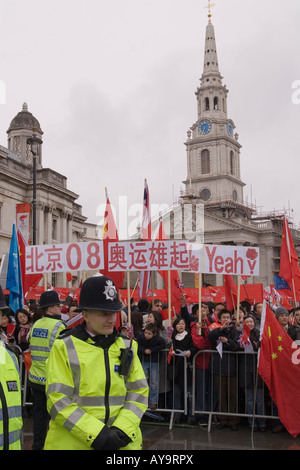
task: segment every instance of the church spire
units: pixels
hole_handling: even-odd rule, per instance
[[[234,208],[243,205],[243,183],[240,176],[240,150],[241,146],[238,141],[238,134],[234,133],[235,124],[227,115],[227,99],[228,91],[226,86],[222,84],[222,78],[219,68],[214,27],[211,21],[211,9],[213,5],[209,0],[208,9],[208,22],[205,33],[204,60],[203,74],[196,92],[197,104],[197,119],[188,132],[188,139],[186,143],[187,151],[187,177],[185,183],[187,190],[187,194],[200,199],[206,206],[222,215],[224,201]],[[240,209],[243,214],[244,209]]]
[[[201,85],[204,86],[218,85],[222,85],[222,77],[220,73],[219,68],[217,52],[215,34],[214,27],[211,21],[211,8],[216,4],[211,4],[209,0],[209,5],[204,8],[208,8],[208,16],[209,20],[206,29],[205,43],[204,56],[204,61],[203,74],[201,78]]]

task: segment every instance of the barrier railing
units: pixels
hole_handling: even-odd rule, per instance
[[[199,351],[191,360],[184,357],[176,356],[168,366],[168,358],[169,350],[164,350],[159,352],[158,367],[159,382],[158,387],[158,401],[155,413],[164,413],[165,421],[169,420],[170,430],[180,417],[184,416],[190,420],[205,425],[210,433],[213,418],[218,422],[219,426],[236,426],[241,418],[247,418],[249,427],[265,428],[266,419],[278,419],[276,406],[272,401],[264,384],[257,371],[257,352],[250,353],[242,351],[235,352],[223,351],[222,359],[218,351],[207,350]],[[147,377],[151,389],[151,371],[153,367],[150,358],[147,367]],[[153,407],[149,406],[148,410],[153,413]],[[141,362],[145,364],[144,357]]]
[[[168,362],[170,350],[166,349],[159,352],[157,361],[153,361],[150,354],[149,358],[143,357],[141,361],[144,368],[150,389],[149,398],[149,405],[146,415],[169,423],[170,430],[180,418],[185,417],[196,423],[204,424],[210,433],[213,418],[225,426],[235,426],[239,418],[247,418],[249,426],[265,427],[265,419],[278,419],[277,410],[269,395],[268,390],[257,372],[257,353],[223,351],[222,359],[218,351],[207,350],[199,351],[190,359],[178,355],[172,356],[172,360]],[[28,385],[28,377],[22,354],[20,352],[19,357],[22,397],[22,407],[33,404],[27,399]]]

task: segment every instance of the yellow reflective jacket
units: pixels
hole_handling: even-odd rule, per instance
[[[122,430],[132,441],[122,449],[141,450],[142,446],[142,437],[140,427],[140,421],[147,408],[149,391],[144,372],[137,354],[137,342],[133,342],[134,357],[130,373],[127,379],[119,374],[120,360],[120,351],[129,345],[129,340],[117,333],[103,338],[104,343],[98,344],[86,333],[84,323],[61,336],[54,344],[47,362],[47,380],[46,387],[48,411],[51,417],[50,425],[45,444],[45,450],[56,449],[67,450],[92,449],[93,442],[103,429],[113,425]]]
[[[21,450],[21,445],[20,438],[23,424],[22,417],[21,396],[21,392],[19,372],[19,367],[15,355],[0,342],[0,450]]]
[[[46,385],[46,361],[48,358],[52,347],[55,340],[62,331],[66,329],[65,325],[59,318],[45,315],[45,316],[35,322],[30,333],[30,344],[31,358],[32,362],[29,373],[29,380],[35,384]]]

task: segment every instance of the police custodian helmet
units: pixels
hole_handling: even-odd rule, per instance
[[[122,309],[122,303],[119,301],[117,291],[114,283],[109,277],[96,275],[85,280],[81,288],[79,303],[79,306],[75,309],[76,311],[89,310],[104,310],[108,311],[117,312]]]
[[[40,307],[43,308],[47,307],[61,304],[61,301],[58,294],[55,290],[49,290],[45,291],[41,294],[39,304],[40,302]]]

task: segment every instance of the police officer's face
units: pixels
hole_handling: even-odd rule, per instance
[[[116,314],[115,312],[95,310],[86,310],[82,312],[84,319],[86,323],[86,326],[89,332],[96,335],[100,334],[101,335],[105,335],[112,334],[116,319]]]

